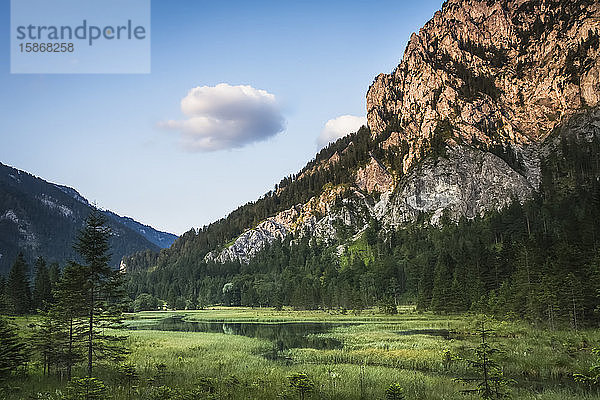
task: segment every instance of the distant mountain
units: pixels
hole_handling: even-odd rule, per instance
[[[7,272],[19,251],[23,251],[30,262],[40,255],[50,262],[62,263],[67,260],[76,258],[72,245],[92,206],[75,189],[47,182],[26,172],[10,167],[0,163],[0,275]],[[158,231],[127,217],[121,217],[110,211],[104,211],[107,216],[112,233],[111,244],[112,259],[111,264],[117,267],[122,257],[138,251],[149,250],[157,251],[161,248],[170,246],[177,237],[172,234]]]
[[[108,210],[104,212],[110,219],[116,220],[115,221],[126,226],[140,234],[147,239],[147,240],[161,248],[167,248],[171,246],[173,242],[177,239],[176,235],[170,233],[159,231],[149,226],[136,221],[129,217],[122,217]]]

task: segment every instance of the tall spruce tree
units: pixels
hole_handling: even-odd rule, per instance
[[[61,276],[61,272],[59,264],[55,262],[50,265],[48,272],[51,285],[51,286],[53,290],[55,286],[59,280]]]
[[[6,312],[6,281],[4,276],[0,274],[0,313],[2,313]]]
[[[53,316],[51,312],[43,312],[40,316],[36,331],[33,334],[30,342],[34,349],[38,352],[41,357],[42,365],[42,372],[44,376],[50,375],[52,366],[58,367],[60,360],[58,355],[61,349],[60,345],[65,333],[59,328],[58,319]]]
[[[8,312],[14,315],[23,315],[29,312],[31,308],[31,292],[28,271],[29,268],[22,253],[19,253],[15,262],[10,270],[6,284],[6,297]]]
[[[28,360],[28,352],[25,343],[21,340],[15,327],[4,318],[0,318],[0,381],[4,380],[20,368],[23,367]]]
[[[70,380],[73,365],[82,359],[85,344],[88,337],[86,329],[87,325],[86,317],[89,309],[88,305],[87,272],[86,268],[71,261],[64,269],[59,281],[55,285],[54,294],[55,302],[49,312],[48,318],[40,328],[40,332],[53,324],[52,329],[59,333],[54,344],[55,348],[56,365],[64,368],[67,380]],[[54,340],[53,338],[42,338],[41,344],[42,348]]]
[[[100,211],[94,208],[86,220],[86,226],[81,230],[76,243],[74,247],[81,256],[84,263],[82,272],[85,278],[86,315],[87,325],[86,330],[88,377],[92,377],[94,358],[107,358],[119,361],[124,356],[123,343],[123,337],[103,334],[104,328],[119,326],[122,321],[122,317],[124,293],[121,273],[110,268],[108,264],[110,258],[108,241],[110,236],[110,230],[106,225],[106,218]]]
[[[34,281],[34,285],[32,297],[32,305],[34,310],[46,310],[52,302],[51,285],[49,273],[45,260],[39,256],[35,263],[35,269],[36,273]]]

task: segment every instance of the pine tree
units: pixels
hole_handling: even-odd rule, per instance
[[[0,381],[1,381],[7,378],[14,372],[25,365],[28,360],[28,352],[25,343],[21,340],[15,327],[10,324],[6,319],[0,317]]]
[[[103,400],[107,398],[108,392],[105,384],[100,379],[87,377],[85,378],[76,379],[67,384],[66,393],[64,397],[65,400]]]
[[[57,321],[57,319],[52,316],[50,312],[43,312],[40,317],[40,321],[37,325],[37,329],[33,335],[31,342],[34,348],[39,354],[42,360],[42,371],[43,375],[50,375],[52,366],[58,366],[61,339],[63,338],[63,333]]]
[[[464,390],[460,391],[464,394],[478,394],[483,400],[489,400],[507,398],[508,394],[505,388],[509,381],[503,377],[502,369],[496,361],[494,357],[501,351],[490,345],[489,340],[492,330],[485,327],[485,322],[481,322],[480,327],[476,330],[481,340],[479,346],[474,349],[475,358],[465,360],[476,373],[477,377],[461,378],[457,380],[467,384],[472,383],[476,383],[476,388]]]
[[[61,276],[61,274],[60,267],[58,263],[52,263],[49,268],[49,277],[52,290],[54,290],[55,286],[58,282]]]
[[[6,312],[6,306],[7,308],[6,301],[6,281],[3,275],[0,275],[0,313],[2,313]]]
[[[65,268],[60,279],[56,284],[54,292],[55,302],[50,311],[50,316],[55,324],[54,329],[60,333],[61,339],[57,346],[57,364],[65,368],[67,381],[71,379],[72,365],[81,360],[86,337],[86,319],[88,310],[87,301],[87,284],[85,267],[71,261]]]
[[[51,285],[49,273],[48,269],[47,269],[45,260],[40,256],[36,261],[35,266],[36,272],[32,297],[32,303],[33,309],[46,310],[52,302]]]
[[[403,400],[405,399],[404,390],[399,384],[396,383],[392,384],[385,390],[386,400]]]
[[[107,358],[117,361],[122,359],[124,355],[123,345],[124,337],[103,334],[104,328],[118,327],[122,322],[123,300],[125,296],[123,285],[122,276],[118,271],[112,270],[108,264],[110,258],[108,241],[110,236],[110,230],[106,225],[106,218],[99,210],[93,209],[86,221],[86,225],[79,235],[74,247],[84,260],[83,270],[85,281],[87,314],[86,343],[87,349],[88,377],[92,378],[94,359],[94,355],[98,358]]]
[[[600,348],[596,348],[592,351],[597,357],[596,362],[589,368],[589,372],[586,374],[573,374],[575,381],[589,387],[591,389],[595,389],[600,388]]]
[[[15,262],[10,270],[6,284],[6,299],[9,313],[16,315],[23,315],[29,312],[31,308],[31,295],[30,284],[28,276],[28,266],[22,253],[19,253]]]
[[[311,379],[307,375],[303,373],[297,373],[288,377],[290,382],[290,386],[296,390],[300,396],[300,400],[304,400],[306,395],[313,391],[315,386]]]

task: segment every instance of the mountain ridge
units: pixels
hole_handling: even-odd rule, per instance
[[[48,182],[24,171],[0,163],[0,255],[0,272],[7,271],[19,251],[24,252],[30,262],[37,256],[44,256],[48,261],[63,263],[68,259],[76,257],[72,247],[77,232],[83,225],[83,221],[93,206],[73,188]],[[112,265],[118,266],[121,258],[125,255],[145,249],[157,251],[161,248],[156,242],[164,244],[175,239],[175,235],[159,232],[128,217],[121,217],[107,210],[102,210],[109,220],[109,225],[114,231]],[[141,228],[147,232],[140,232]]]

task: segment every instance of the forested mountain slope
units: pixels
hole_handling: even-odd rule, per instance
[[[451,0],[410,40],[402,60],[392,74],[378,76],[367,94],[368,126],[326,147],[296,175],[285,179],[263,198],[239,208],[227,217],[200,230],[187,232],[168,249],[135,255],[123,260],[132,274],[131,295],[150,292],[178,307],[224,302],[236,304],[290,304],[301,307],[340,306],[357,308],[385,301],[415,301],[421,308],[450,311],[480,308],[539,319],[570,321],[596,319],[598,272],[598,164],[600,69],[599,45],[600,5],[593,1],[506,0],[502,1]]]
[[[23,252],[28,260],[32,261],[39,256],[43,256],[47,261],[63,263],[69,259],[74,259],[75,253],[72,247],[78,231],[83,227],[84,221],[91,209],[91,205],[75,189],[50,183],[25,172],[0,163],[0,274],[7,272],[19,252]],[[111,238],[112,266],[118,266],[122,257],[146,249],[157,251],[162,247],[173,242],[176,236],[171,234],[160,232],[139,223],[129,218],[121,217],[109,211],[105,211],[113,234]]]

